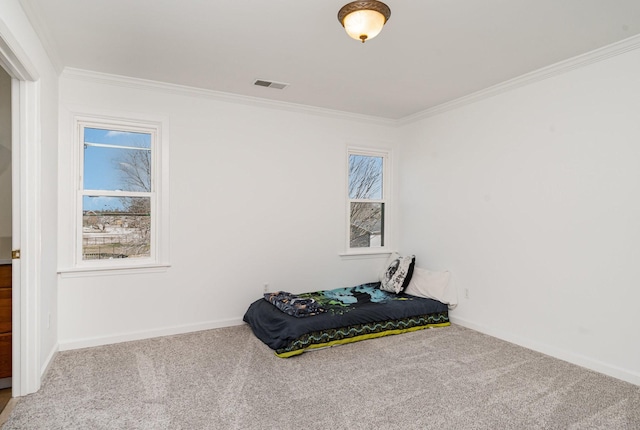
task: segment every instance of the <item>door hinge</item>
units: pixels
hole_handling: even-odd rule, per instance
[[[20,250],[12,250],[12,259],[20,259]]]

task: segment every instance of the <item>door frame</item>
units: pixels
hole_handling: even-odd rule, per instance
[[[40,202],[41,198],[40,181],[40,88],[39,75],[29,58],[3,21],[0,18],[0,64],[12,78],[12,248],[21,251],[20,259],[12,259],[13,272],[12,307],[12,397],[22,396],[37,391],[40,387],[41,380],[40,359],[40,272],[41,262],[40,239]]]

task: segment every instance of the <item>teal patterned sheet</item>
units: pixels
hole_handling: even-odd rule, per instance
[[[365,335],[373,337],[375,333],[395,331],[406,331],[414,327],[445,325],[449,323],[447,305],[435,300],[387,292],[379,289],[379,283],[375,282],[351,287],[297,294],[296,297],[314,301],[324,312],[303,318],[292,316],[282,311],[268,301],[262,298],[251,304],[244,317],[244,321],[248,323],[256,336],[281,356],[289,356],[293,351],[307,349],[315,344],[325,344]]]

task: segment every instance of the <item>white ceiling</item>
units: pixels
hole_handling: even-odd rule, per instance
[[[402,118],[535,70],[633,36],[640,33],[640,0],[385,0],[393,14],[381,34],[364,45],[348,37],[337,20],[337,12],[348,0],[20,0],[58,68],[69,67],[152,80],[392,119]],[[256,78],[291,83],[290,87],[280,90],[253,86]]]

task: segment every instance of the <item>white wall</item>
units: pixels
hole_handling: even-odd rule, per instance
[[[401,234],[400,248],[417,254],[419,266],[452,270],[461,303],[451,315],[457,322],[626,380],[640,384],[640,311],[640,133],[640,51],[634,51],[404,126],[400,140]]]
[[[12,36],[13,49],[19,52],[38,76],[36,87],[35,115],[38,119],[29,125],[30,132],[38,135],[22,155],[23,162],[37,169],[26,179],[30,181],[28,188],[39,191],[30,195],[29,209],[34,211],[26,215],[37,220],[30,224],[37,224],[38,228],[29,232],[35,236],[33,242],[38,245],[23,250],[23,259],[26,252],[37,266],[35,274],[24,282],[29,282],[29,288],[34,294],[22,305],[39,313],[39,341],[39,364],[42,373],[57,347],[57,287],[56,269],[57,265],[57,182],[58,92],[58,76],[36,33],[24,13],[18,0],[1,0],[0,5],[0,25]],[[33,331],[33,327],[25,327],[29,330]],[[3,207],[9,202],[2,202]]]
[[[11,77],[0,67],[0,202],[11,202]],[[12,244],[11,241],[12,230],[11,217],[11,204],[2,204],[0,207],[0,260],[10,260]]]
[[[61,82],[61,142],[60,146],[61,186],[61,238],[69,237],[72,199],[71,126],[70,111],[104,109],[115,113],[151,115],[168,118],[170,126],[171,267],[163,273],[105,276],[59,277],[60,345],[64,349],[239,323],[249,304],[261,297],[264,283],[270,283],[272,290],[304,291],[349,286],[374,280],[386,257],[351,259],[339,257],[345,246],[345,194],[346,144],[351,143],[392,148],[396,129],[387,125],[332,116],[270,108],[218,100],[214,98],[126,85],[112,85],[94,80],[78,79],[64,73]],[[71,243],[61,239],[61,266],[71,251]]]

